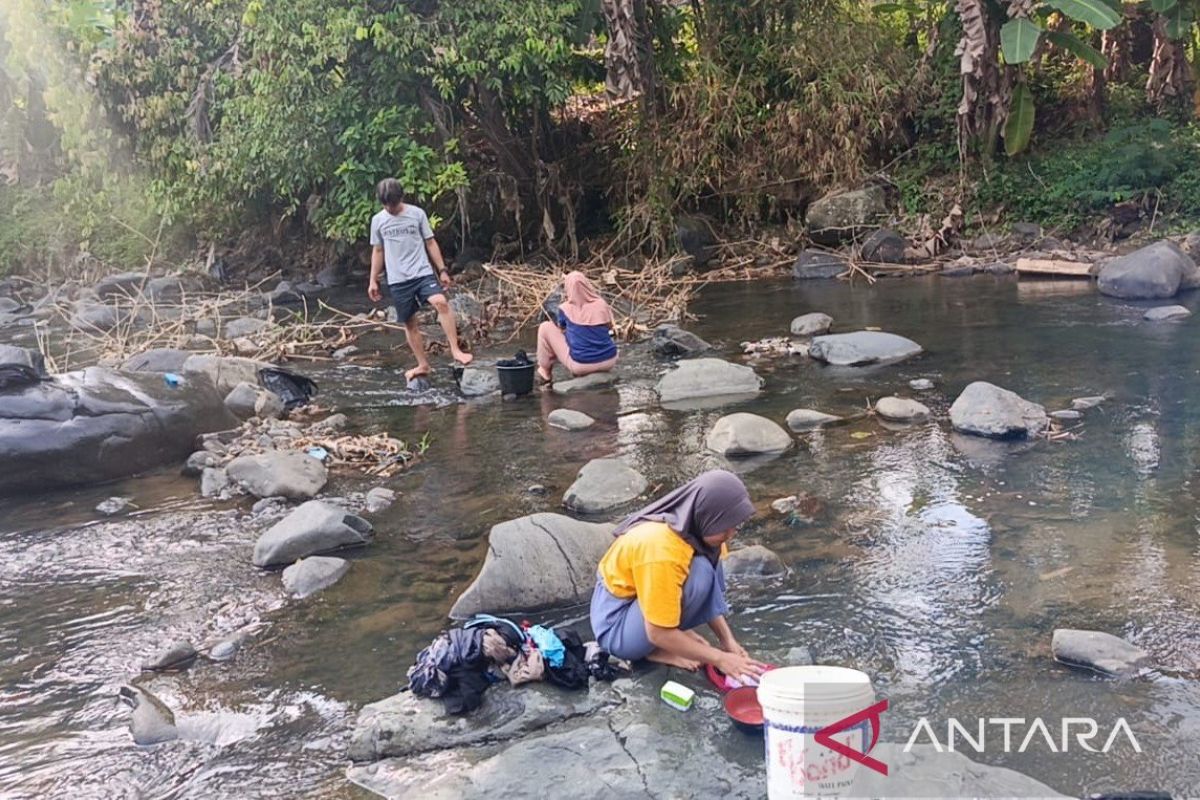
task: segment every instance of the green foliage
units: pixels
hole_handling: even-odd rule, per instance
[[[974,197],[979,210],[1003,207],[1010,219],[1035,221],[1053,227],[1069,229],[1118,202],[1139,201],[1153,195],[1159,198],[1162,213],[1200,213],[1200,131],[1192,126],[1174,128],[1164,120],[1155,119],[1114,130],[1099,140],[1089,138],[1070,143],[1059,143],[1020,161],[1011,162],[983,178]]]
[[[1012,156],[1024,150],[1028,145],[1033,132],[1035,116],[1035,107],[1032,94],[1027,84],[1023,82],[1017,84],[1013,91],[1009,113],[1004,130],[1005,150],[1008,155]]]
[[[1028,19],[1018,17],[1010,20],[1002,26],[1000,33],[1002,50],[1006,63],[1015,64],[1027,62],[1035,51],[1041,31],[1039,27]]]

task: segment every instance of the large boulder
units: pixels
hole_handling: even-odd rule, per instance
[[[587,603],[594,589],[597,564],[612,542],[613,525],[583,522],[558,514],[540,513],[497,524],[490,531],[486,558],[478,576],[456,601],[450,612],[451,618],[462,619],[483,612],[535,611],[555,606]]]
[[[1026,400],[1015,393],[982,381],[976,381],[967,386],[952,405],[949,412],[952,425],[959,432],[972,435],[998,439],[1022,438],[1040,435],[1048,428],[1049,420],[1044,407]]]
[[[864,261],[880,263],[896,264],[905,263],[908,244],[904,237],[892,230],[884,228],[875,231],[866,238],[861,247],[861,256]]]
[[[304,598],[317,593],[337,583],[349,570],[350,562],[340,558],[324,556],[310,556],[299,560],[283,570],[282,582],[286,590],[296,598]]]
[[[661,401],[665,403],[683,401],[691,399],[727,395],[743,395],[756,394],[761,390],[762,380],[751,367],[734,364],[717,358],[699,358],[682,361],[661,378],[656,387]]]
[[[1053,634],[1051,649],[1053,656],[1057,661],[1076,667],[1088,668],[1108,675],[1127,676],[1147,664],[1150,658],[1147,652],[1122,639],[1104,632],[1074,629],[1056,629]]]
[[[190,356],[183,364],[182,371],[185,376],[203,375],[225,395],[241,383],[258,384],[258,370],[265,368],[271,368],[271,364],[251,359],[204,354]]]
[[[836,278],[849,269],[848,264],[844,258],[836,254],[814,249],[806,249],[801,251],[793,265],[792,276],[796,279],[800,280]]]
[[[259,498],[280,497],[291,499],[309,499],[321,491],[328,479],[327,469],[322,462],[299,451],[272,451],[258,455],[240,456],[229,463],[226,468],[228,477],[246,491]]]
[[[792,437],[780,426],[771,420],[758,415],[747,413],[735,413],[721,417],[707,435],[706,444],[708,449],[726,456],[742,456],[783,453],[793,445]]]
[[[252,337],[265,331],[271,326],[267,320],[250,317],[243,317],[229,321],[222,326],[221,333],[224,338],[231,340],[246,337]]]
[[[643,475],[619,459],[601,458],[590,461],[579,472],[577,478],[564,495],[563,504],[568,509],[581,514],[600,514],[622,506],[638,497],[647,487],[647,481]]]
[[[819,244],[833,245],[856,238],[878,226],[888,215],[886,196],[883,189],[877,186],[870,186],[862,189],[829,194],[812,203],[807,210],[806,221],[810,237]]]
[[[915,356],[923,351],[920,345],[902,336],[878,331],[857,331],[848,333],[814,337],[809,352],[813,358],[832,365],[843,366],[853,366],[894,363]]]
[[[1098,290],[1105,295],[1126,299],[1153,299],[1173,297],[1181,290],[1200,287],[1200,272],[1195,261],[1173,242],[1164,240],[1147,246],[1126,255],[1111,260],[1101,268],[1098,278]]]
[[[693,267],[699,269],[706,267],[716,254],[716,247],[717,241],[709,221],[702,217],[694,216],[680,217],[676,222],[676,236],[680,247],[691,259]]]
[[[40,352],[6,344],[0,344],[0,364],[15,364],[29,367],[37,372],[41,376],[46,377],[45,358]]]
[[[240,419],[248,419],[255,416],[255,406],[260,389],[257,384],[245,383],[240,383],[227,394],[224,400],[224,404],[229,411]]]
[[[819,312],[814,312],[799,316],[793,319],[790,326],[790,331],[793,336],[810,337],[827,333],[834,321],[829,315]]]
[[[178,387],[169,387],[159,375],[121,373],[97,367],[60,375],[20,390],[0,394],[0,464],[0,495],[28,489],[40,490],[114,480],[188,457],[199,434],[232,428],[237,421],[227,412],[212,385],[199,378]]]
[[[122,323],[122,315],[116,306],[84,300],[80,300],[74,304],[69,324],[74,329],[86,333],[99,334],[108,332]]]
[[[142,272],[127,272],[108,276],[97,282],[93,288],[96,295],[103,300],[112,297],[123,297],[136,296],[151,279],[149,274]]]
[[[260,536],[254,547],[253,563],[260,568],[288,564],[309,556],[367,544],[371,539],[373,527],[367,520],[350,513],[344,508],[322,501],[313,500],[302,504]]]
[[[177,373],[182,372],[184,364],[193,354],[187,351],[171,348],[154,348],[132,356],[126,359],[121,366],[122,371],[162,373]]]
[[[711,345],[698,336],[675,325],[667,323],[660,325],[654,330],[651,342],[651,346],[656,355],[666,358],[673,358],[693,356],[712,349]]]

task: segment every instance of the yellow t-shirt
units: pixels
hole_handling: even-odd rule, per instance
[[[616,539],[599,564],[599,573],[608,591],[622,600],[637,597],[645,620],[659,627],[672,628],[680,626],[682,612],[682,592],[696,551],[666,524],[659,522],[641,522]],[[722,545],[722,557],[727,552]]]

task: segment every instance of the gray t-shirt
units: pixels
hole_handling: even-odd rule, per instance
[[[371,246],[382,246],[384,250],[387,282],[391,284],[412,280],[433,272],[426,250],[425,240],[433,238],[433,232],[426,213],[420,208],[405,203],[399,215],[393,215],[385,209],[379,211],[371,220],[370,240]]]

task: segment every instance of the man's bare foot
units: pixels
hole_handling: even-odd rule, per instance
[[[414,378],[428,376],[430,372],[430,368],[428,364],[424,365],[419,365],[409,370],[404,373],[406,381],[412,381]]]
[[[460,350],[458,351],[452,352],[452,357],[455,361],[464,366],[470,364],[473,360],[473,355]]]
[[[649,654],[646,658],[650,661],[668,666],[674,666],[689,671],[695,671],[701,667],[700,662],[689,659],[657,649]]]

